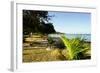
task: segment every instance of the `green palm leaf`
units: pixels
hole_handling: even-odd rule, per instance
[[[83,45],[84,41],[84,39],[78,37],[78,38],[69,39],[64,35],[60,37],[64,44],[65,44],[66,48],[67,52],[68,50],[68,57],[69,55],[68,59],[70,60],[77,59],[79,58],[78,54],[81,52],[88,50],[89,49],[84,47],[87,47]]]

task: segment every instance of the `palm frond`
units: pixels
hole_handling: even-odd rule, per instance
[[[84,41],[84,39],[80,38],[81,37],[70,39],[69,39],[64,35],[60,37],[64,44],[65,44],[66,48],[67,52],[68,50],[69,60],[78,59],[79,58],[78,54],[81,52],[88,50],[89,49],[84,47],[87,47],[83,45]]]

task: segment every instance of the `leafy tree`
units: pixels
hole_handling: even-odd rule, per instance
[[[46,32],[46,34],[55,32],[54,28],[52,24],[52,23],[49,22],[50,18],[49,14],[48,16],[48,11],[41,11],[27,10],[23,10],[23,33],[25,34],[29,34],[31,32],[36,33],[40,33],[45,34]]]

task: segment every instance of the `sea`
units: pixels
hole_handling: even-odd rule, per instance
[[[67,38],[72,39],[73,38],[80,37],[84,39],[85,39],[85,41],[91,42],[91,34],[65,34]],[[47,36],[55,38],[62,37],[60,36],[64,34],[62,34],[50,34]]]

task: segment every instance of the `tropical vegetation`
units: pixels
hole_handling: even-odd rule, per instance
[[[61,38],[64,43],[66,47],[66,50],[68,54],[66,54],[66,58],[68,58],[70,60],[75,60],[80,59],[82,54],[83,54],[83,52],[90,49],[91,48],[86,45],[85,44],[85,39],[79,37],[75,38],[69,39],[64,35],[62,36],[61,37]],[[80,56],[80,54],[81,54],[81,55]]]

